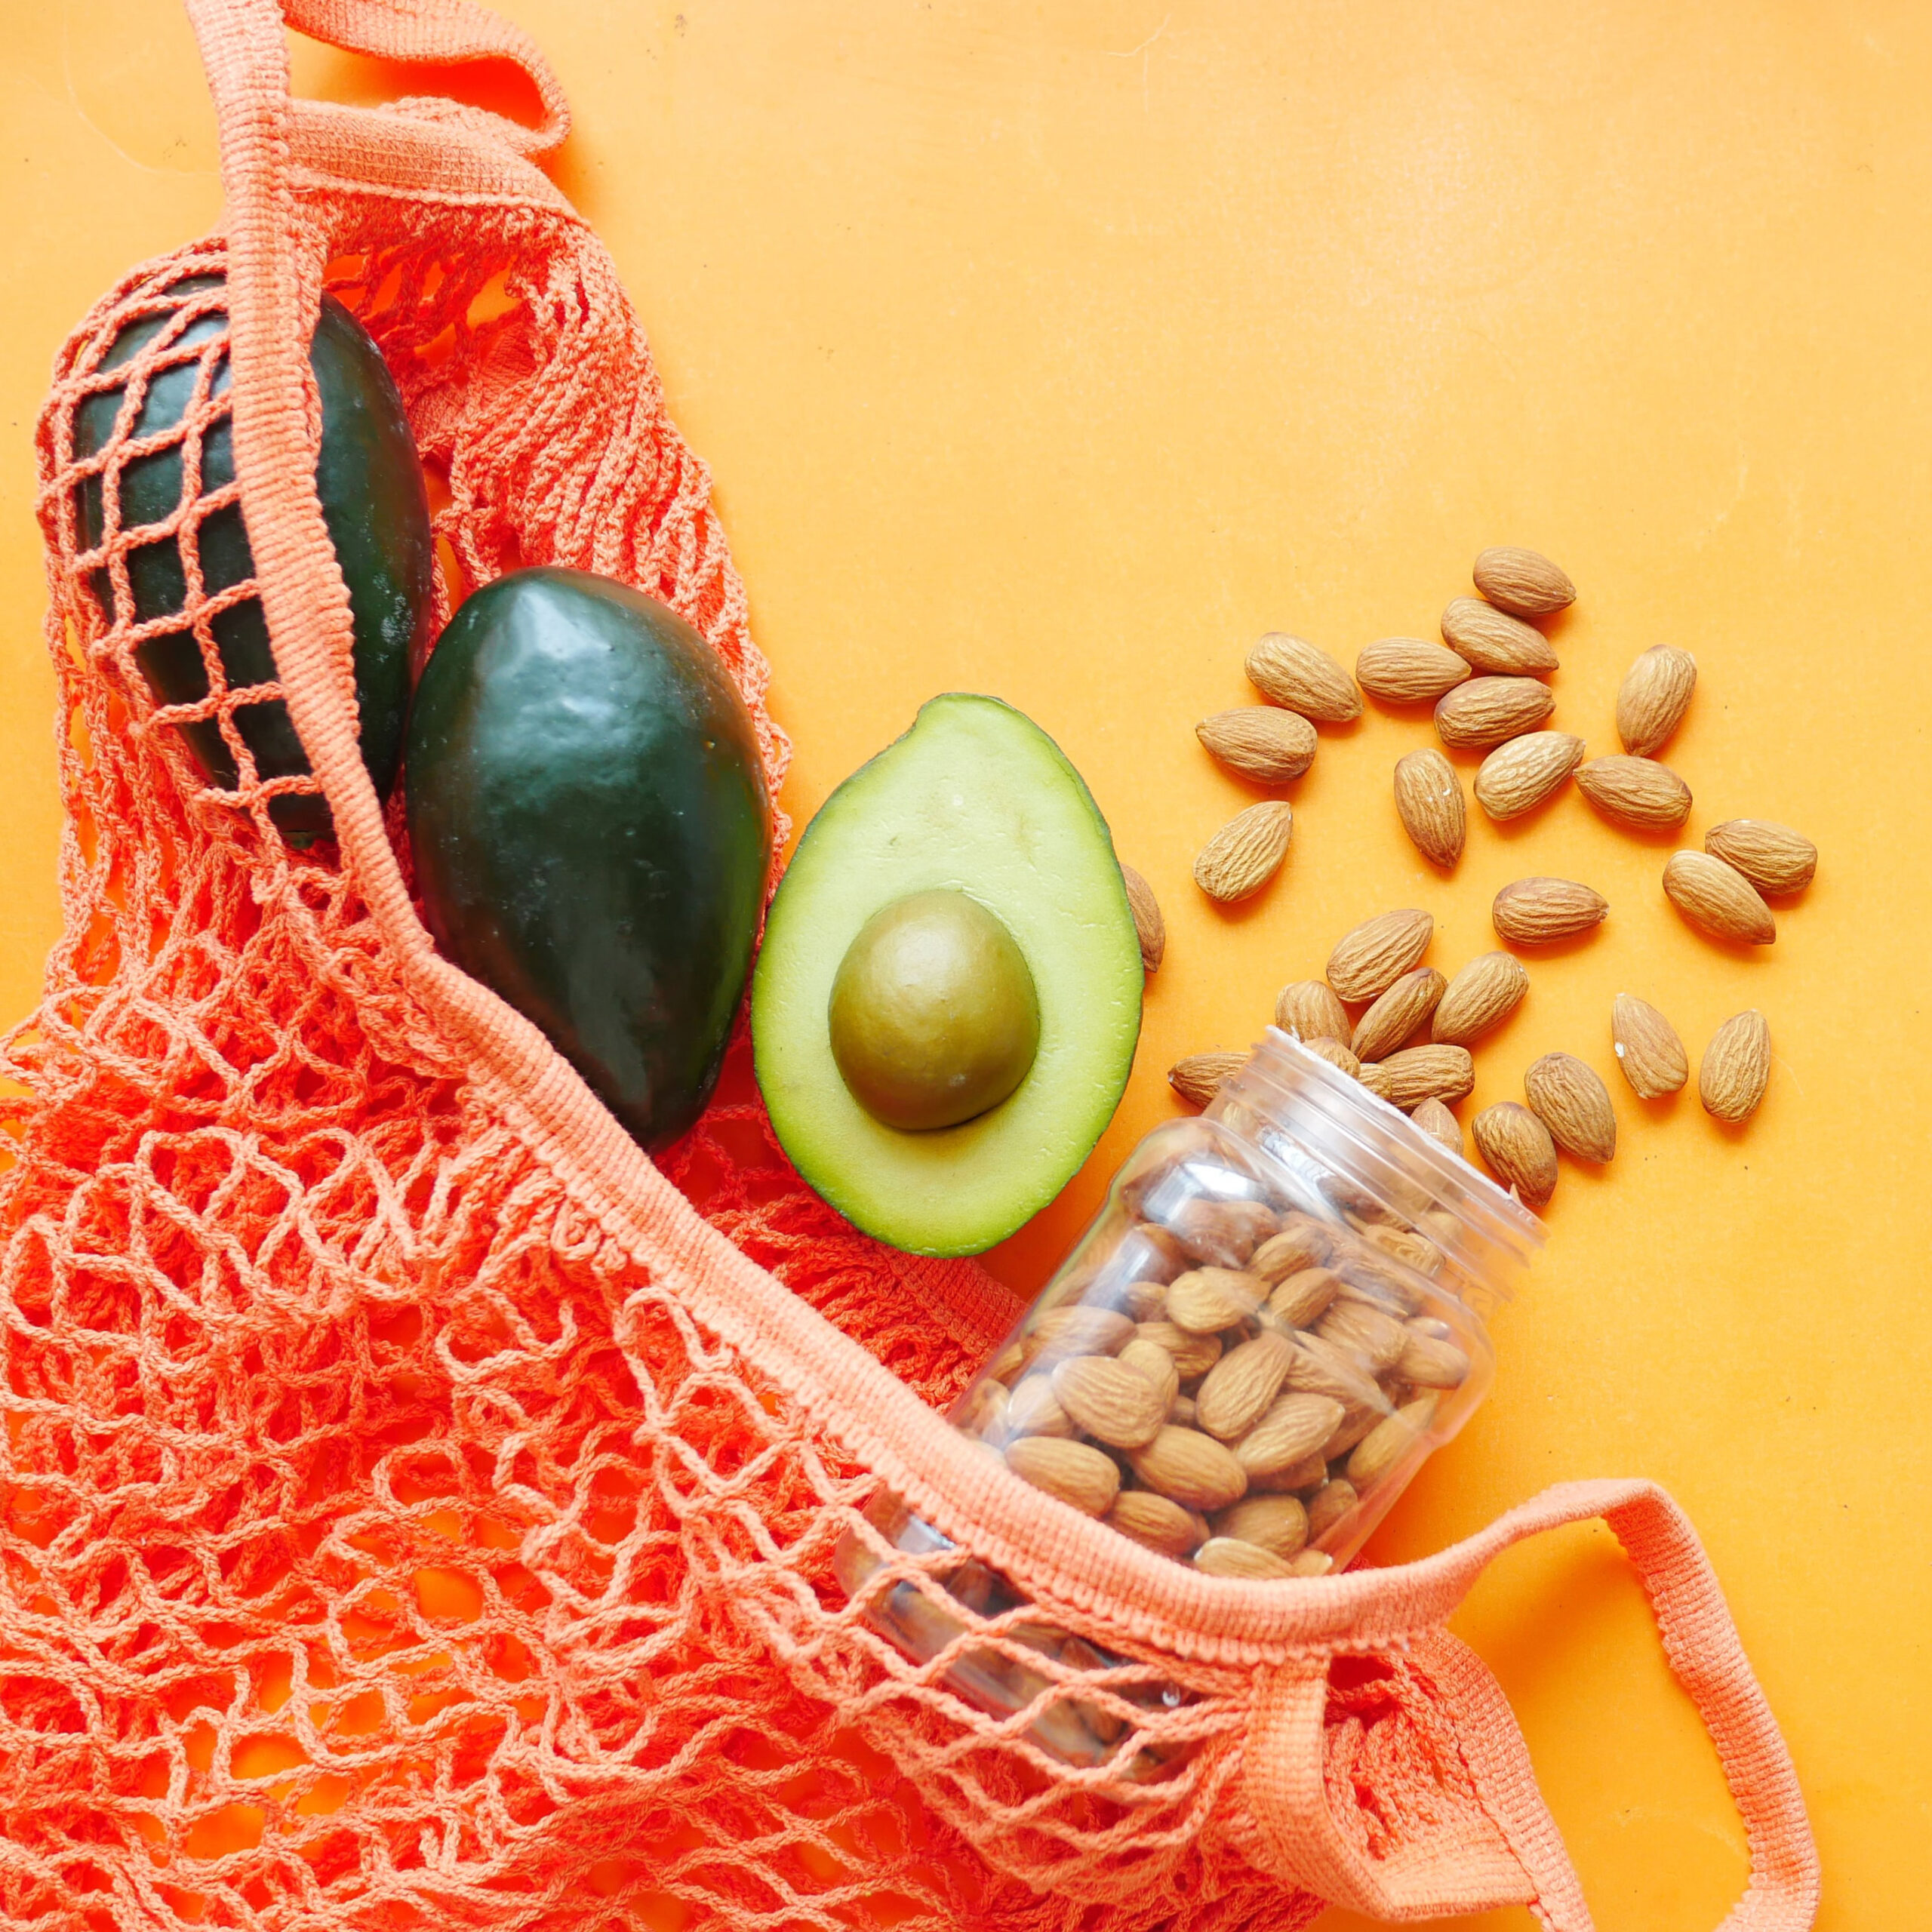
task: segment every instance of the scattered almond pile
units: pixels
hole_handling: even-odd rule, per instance
[[[1202,744],[1228,768],[1261,786],[1282,786],[1306,772],[1318,752],[1317,722],[1346,722],[1361,714],[1363,690],[1390,706],[1429,706],[1443,746],[1484,753],[1471,788],[1484,814],[1500,823],[1533,812],[1571,780],[1606,820],[1644,832],[1683,825],[1693,804],[1690,787],[1657,756],[1686,715],[1697,683],[1690,654],[1661,645],[1639,655],[1621,683],[1614,721],[1623,753],[1589,759],[1583,738],[1552,727],[1556,698],[1544,678],[1560,667],[1555,648],[1537,623],[1574,601],[1574,585],[1553,562],[1527,549],[1484,550],[1472,572],[1478,596],[1455,598],[1441,614],[1441,642],[1389,637],[1362,650],[1354,675],[1306,640],[1271,633],[1248,654],[1246,674],[1269,703],[1223,712],[1197,727]],[[1284,987],[1276,1004],[1275,1023],[1462,1155],[1463,1134],[1451,1106],[1473,1088],[1472,1044],[1506,1017],[1527,991],[1528,971],[1512,952],[1482,954],[1449,977],[1421,962],[1434,932],[1428,912],[1404,909],[1369,919],[1343,937],[1328,961],[1325,979]],[[1689,924],[1718,942],[1758,945],[1775,941],[1776,921],[1765,897],[1801,892],[1814,875],[1817,849],[1795,830],[1764,820],[1736,819],[1712,828],[1701,850],[1677,851],[1663,869],[1663,891]],[[1554,1191],[1558,1151],[1598,1164],[1614,1157],[1617,1123],[1604,1081],[1580,1058],[1547,1054],[1525,1075],[1525,1102],[1487,1108],[1469,1124],[1479,1154],[1502,1183],[1539,1208]],[[1281,869],[1293,832],[1291,804],[1276,797],[1247,808],[1207,843],[1195,865],[1195,882],[1213,900],[1232,905],[1258,893]],[[1469,814],[1456,768],[1433,747],[1407,752],[1394,768],[1395,807],[1406,833],[1431,864],[1453,870],[1466,844]],[[1509,946],[1539,947],[1588,933],[1609,912],[1603,895],[1580,882],[1531,876],[1503,888],[1492,907],[1496,932]],[[1770,1029],[1755,1010],[1725,1022],[1706,1048],[1698,1084],[1707,1112],[1730,1124],[1747,1120],[1763,1098],[1770,1071]],[[1624,993],[1611,1016],[1614,1056],[1634,1092],[1651,1100],[1684,1086],[1689,1063],[1678,1035],[1655,1006]],[[1204,1106],[1245,1054],[1215,1051],[1187,1057],[1168,1076],[1183,1098]],[[1158,906],[1137,873],[1129,887],[1150,971],[1164,943]]]

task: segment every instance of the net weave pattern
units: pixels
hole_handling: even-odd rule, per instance
[[[345,870],[286,847],[266,819],[268,797],[314,780],[257,778],[232,714],[275,689],[228,690],[208,624],[252,583],[207,597],[193,561],[195,526],[235,494],[198,495],[200,443],[223,414],[225,337],[178,346],[192,300],[129,363],[98,366],[123,325],[180,303],[171,286],[223,269],[219,238],[138,269],[87,316],[62,354],[38,434],[52,653],[60,678],[65,928],[39,1011],[7,1041],[18,1157],[0,1183],[0,1343],[5,1356],[0,1529],[0,1912],[12,1924],[88,1924],[851,1927],[1078,1924],[1283,1925],[1306,1916],[1213,1825],[1237,1759],[1244,1674],[1197,1672],[1186,1712],[1149,1715],[1118,1694],[1175,1669],[1157,1659],[1098,1672],[1048,1666],[1042,1704],[1075,1696],[1202,1746],[1183,1776],[1155,1788],[1063,1768],[946,1694],[947,1654],[916,1669],[869,1631],[830,1580],[829,1553],[874,1487],[864,1470],[601,1231],[489,1102],[400,984]],[[422,203],[399,247],[392,202],[333,195],[304,208],[307,261],[377,337],[448,499],[435,522],[466,585],[537,560],[608,572],[675,604],[719,651],[751,705],[774,786],[786,759],[703,470],[672,428],[641,335],[604,254],[574,219]],[[799,1183],[765,1127],[739,1044],[718,1102],[666,1168],[718,1227],[936,1403],[950,1399],[1004,1321],[999,1297],[955,1311],[915,1265],[858,1236]],[[172,537],[187,563],[183,626],[201,640],[211,688],[198,706],[156,708],[134,654],[158,626],[110,620],[89,584],[101,572],[124,593],[129,550]],[[166,445],[182,451],[183,503],[165,525],[124,531],[112,513],[121,466]],[[199,365],[194,405],[161,438],[128,435],[149,379],[187,358]],[[174,724],[221,719],[241,780],[217,791],[183,752]],[[74,457],[75,411],[106,386],[124,389],[120,433],[85,463]],[[88,551],[74,506],[83,474],[103,476],[108,529]],[[968,1617],[969,1641],[1039,1661],[1000,1623]],[[875,1586],[924,1573],[897,1558]]]

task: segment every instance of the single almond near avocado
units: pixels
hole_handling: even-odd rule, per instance
[[[1554,711],[1555,698],[1549,687],[1534,678],[1486,675],[1451,690],[1436,705],[1434,714],[1435,728],[1444,744],[1456,749],[1487,749],[1543,726]]]
[[[1614,1156],[1617,1139],[1616,1118],[1608,1091],[1594,1069],[1574,1056],[1559,1052],[1543,1055],[1524,1075],[1526,1098],[1558,1146],[1576,1157],[1601,1164]]]
[[[1434,1011],[1447,983],[1444,976],[1433,968],[1417,968],[1398,979],[1367,1009],[1357,1024],[1349,1044],[1358,1060],[1380,1060],[1400,1048]]]
[[[1166,1303],[1166,1319],[1177,1327],[1195,1335],[1215,1335],[1253,1316],[1268,1297],[1270,1285],[1264,1278],[1244,1271],[1209,1266],[1188,1272],[1170,1284]]]
[[[1323,981],[1294,982],[1281,988],[1275,1008],[1275,1024],[1283,1030],[1305,1041],[1317,1038],[1346,1040],[1352,1030],[1346,1011],[1333,988]]]
[[[1686,849],[1674,853],[1666,867],[1663,881],[1666,894],[1687,921],[1711,937],[1733,943],[1763,945],[1774,943],[1777,929],[1772,914],[1751,882],[1731,866],[1707,854]]]
[[[1531,732],[1512,739],[1489,753],[1479,768],[1472,787],[1477,801],[1492,820],[1505,821],[1521,816],[1535,808],[1559,789],[1583,758],[1585,741],[1573,734],[1550,731]]]
[[[1337,723],[1349,721],[1361,715],[1361,695],[1346,671],[1326,653],[1308,641],[1286,634],[1271,633],[1262,638],[1247,654],[1244,669],[1250,681],[1275,702],[1309,718]]]
[[[1558,1174],[1555,1143],[1543,1122],[1527,1107],[1515,1102],[1504,1102],[1482,1110],[1472,1121],[1472,1134],[1484,1159],[1505,1188],[1514,1189],[1527,1206],[1537,1210],[1546,1204],[1553,1192]]]
[[[1254,1425],[1232,1445],[1232,1454],[1246,1478],[1271,1475],[1300,1463],[1326,1442],[1343,1416],[1343,1404],[1329,1396],[1309,1392],[1293,1392],[1278,1396]]]
[[[1442,645],[1407,638],[1388,638],[1369,645],[1358,655],[1355,672],[1357,682],[1371,694],[1392,704],[1433,703],[1448,691],[1471,677],[1471,668],[1466,660]]]
[[[1475,587],[1494,605],[1520,618],[1547,615],[1563,609],[1575,601],[1577,590],[1567,575],[1549,558],[1534,550],[1514,546],[1494,546],[1484,549],[1476,559],[1472,574]]]
[[[1669,645],[1658,645],[1644,652],[1636,660],[1621,683],[1616,707],[1616,728],[1626,752],[1635,756],[1652,756],[1675,734],[1688,707],[1696,685],[1696,663],[1690,653]]]
[[[1204,747],[1220,762],[1259,784],[1283,784],[1303,775],[1313,761],[1318,743],[1313,724],[1299,712],[1269,706],[1247,706],[1216,715],[1196,725],[1197,735]]]
[[[1214,835],[1195,861],[1194,878],[1202,891],[1220,903],[1234,903],[1251,897],[1275,876],[1287,854],[1292,830],[1292,809],[1285,800],[1266,800],[1245,809]]]
[[[1411,1121],[1423,1131],[1457,1158],[1464,1157],[1465,1149],[1461,1128],[1455,1115],[1444,1102],[1431,1096],[1418,1104],[1411,1114]]]
[[[1454,866],[1463,849],[1466,836],[1466,808],[1460,779],[1445,756],[1432,748],[1408,752],[1396,763],[1394,776],[1394,793],[1398,817],[1410,838],[1430,862],[1444,869]]]
[[[1442,613],[1441,628],[1444,642],[1480,673],[1515,675],[1551,672],[1560,668],[1557,654],[1541,632],[1481,598],[1460,598],[1451,601]]]
[[[1248,1055],[1237,1052],[1217,1051],[1186,1056],[1170,1069],[1168,1076],[1170,1085],[1183,1100],[1198,1107],[1205,1107],[1214,1100],[1223,1081],[1246,1062]]]
[[[1392,1105],[1402,1109],[1411,1109],[1429,1097],[1447,1102],[1464,1098],[1474,1085],[1473,1060],[1466,1048],[1452,1044],[1428,1044],[1395,1053],[1374,1064],[1377,1081],[1373,1089]],[[1371,1063],[1364,1063],[1364,1084],[1367,1085]]]
[[[1640,1098],[1653,1099],[1681,1090],[1688,1077],[1688,1060],[1681,1038],[1668,1020],[1655,1007],[1629,993],[1619,993],[1614,1001],[1612,1019],[1613,1051],[1628,1082]]]
[[[1589,761],[1579,766],[1574,775],[1578,787],[1595,808],[1613,821],[1639,829],[1669,829],[1683,823],[1694,802],[1690,787],[1676,773],[1654,759],[1612,755]]]
[[[1090,1516],[1103,1516],[1113,1504],[1120,1489],[1120,1472],[1110,1457],[1088,1444],[1059,1438],[1029,1436],[1010,1444],[1004,1452],[1008,1466],[1025,1481]]]
[[[1120,867],[1130,908],[1134,922],[1145,974],[1152,974],[1158,970],[1164,955],[1165,938],[1164,924],[1157,900],[1146,878],[1136,869],[1122,861]]]
[[[1466,1047],[1501,1023],[1522,1000],[1528,988],[1528,974],[1522,963],[1509,953],[1494,951],[1469,961],[1450,981],[1433,1011],[1431,1037],[1437,1043]]]
[[[1814,875],[1818,855],[1816,845],[1792,828],[1770,821],[1740,818],[1714,826],[1706,834],[1705,851],[1735,868],[1763,893],[1783,894],[1799,892],[1808,886]]]
[[[1754,1114],[1764,1096],[1770,1066],[1771,1044],[1768,1025],[1761,1011],[1750,1010],[1735,1016],[1719,1028],[1706,1050],[1700,1070],[1700,1095],[1706,1110],[1718,1120],[1735,1125]]]
[[[1404,909],[1383,913],[1364,921],[1345,934],[1332,952],[1325,971],[1328,983],[1343,1001],[1362,1001],[1375,998],[1419,962],[1434,932],[1431,915],[1417,909]]]
[[[1515,944],[1548,944],[1577,936],[1601,924],[1609,909],[1607,901],[1594,889],[1579,882],[1550,877],[1531,877],[1515,881],[1499,892],[1492,906],[1492,921],[1499,936]]]

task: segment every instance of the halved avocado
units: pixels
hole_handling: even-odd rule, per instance
[[[1112,1117],[1131,1070],[1140,1026],[1143,978],[1137,932],[1108,828],[1078,774],[1051,739],[1015,709],[987,697],[948,694],[925,704],[910,730],[839,786],[811,823],[774,897],[754,979],[752,1020],[757,1075],[777,1136],[801,1174],[828,1201],[864,1230],[904,1249],[935,1256],[974,1254],[996,1244],[1052,1200],[1081,1164]],[[853,984],[915,970],[920,945],[936,946],[954,969],[935,974],[932,1001],[959,1001],[969,1026],[1006,1024],[989,1072],[963,1051],[953,1079],[984,1079],[1003,1098],[955,1125],[894,1126],[860,1103],[840,1063],[883,1111],[917,1118],[917,1108],[884,1105],[848,1043],[834,1052],[834,992],[848,1041]],[[924,1040],[915,983],[881,1022],[888,1052]],[[987,967],[1003,955],[986,920],[946,915],[946,894],[962,894],[1004,931],[1024,965]],[[969,974],[998,973],[1014,992],[989,1001],[960,1001],[961,961]],[[1037,1011],[1037,1044],[1016,1084],[1011,1084],[1014,1036],[1032,1043],[1021,980],[1028,974]]]

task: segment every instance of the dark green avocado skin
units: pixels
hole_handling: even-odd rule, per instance
[[[469,597],[441,637],[417,688],[409,721],[405,771],[407,814],[419,894],[441,952],[537,1024],[647,1150],[661,1149],[693,1124],[715,1084],[749,968],[771,858],[771,814],[751,717],[722,665],[697,632],[669,608],[608,578],[546,567],[507,574]]]
[[[324,297],[309,352],[322,410],[316,484],[325,520],[351,599],[361,753],[378,794],[386,795],[396,773],[407,709],[411,663],[426,645],[433,619],[434,547],[424,477],[398,391],[374,341],[339,302]],[[183,452],[177,445],[134,460],[121,470],[120,521],[123,530],[160,522],[174,512],[183,489]],[[181,611],[187,582],[177,539],[165,535],[128,552],[133,620],[143,624]],[[230,688],[272,681],[276,674],[262,605],[252,597],[219,614],[211,624]],[[187,704],[206,696],[208,681],[197,641],[186,630],[160,633],[136,647],[137,661],[158,703]],[[285,706],[279,700],[238,707],[235,725],[264,778],[307,773],[310,768]],[[229,504],[200,523],[198,548],[205,590],[213,593],[252,577],[254,567],[240,506]],[[197,371],[192,361],[163,370],[149,382],[131,435],[151,436],[178,422],[191,402]],[[90,396],[75,412],[75,456],[94,456],[111,441],[125,391],[117,388]],[[271,801],[272,819],[296,844],[331,832],[328,806],[321,797],[291,795]],[[238,771],[217,724],[210,719],[180,728],[198,763],[215,784],[232,789]],[[201,485],[205,494],[232,483],[235,476],[231,420],[224,416],[203,438]],[[122,328],[101,362],[104,370],[126,364],[166,325],[168,316],[155,314]],[[100,542],[105,526],[103,480],[90,477],[78,489],[83,538],[90,549]],[[211,312],[191,322],[177,340],[191,345],[222,334],[226,317]],[[186,296],[221,288],[218,276],[186,278],[168,292]],[[113,592],[107,572],[94,572],[92,588],[111,622]],[[231,374],[224,352],[211,383],[212,394],[226,392]]]

